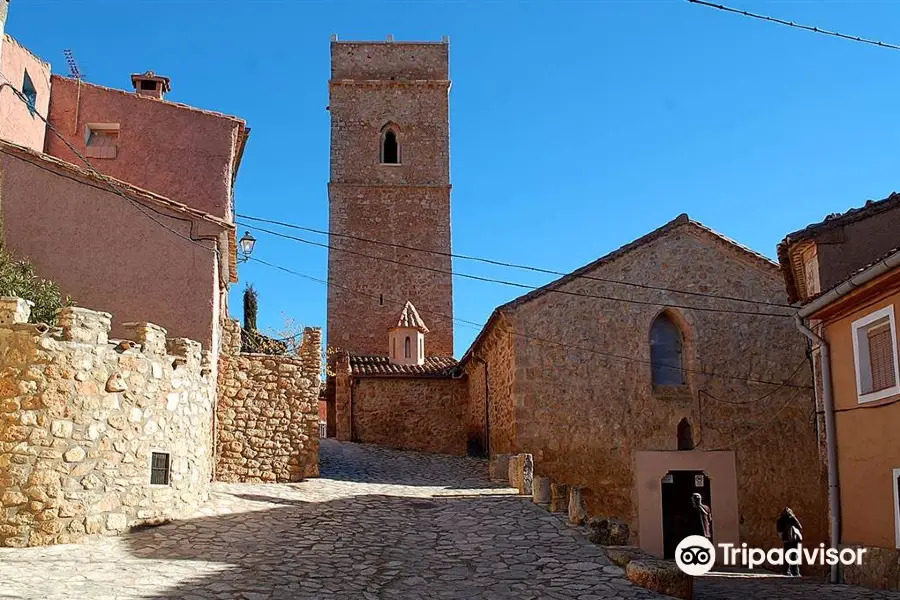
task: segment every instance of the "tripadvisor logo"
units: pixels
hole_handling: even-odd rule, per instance
[[[768,562],[777,566],[806,564],[811,565],[861,565],[866,548],[826,548],[824,544],[810,548],[799,545],[786,551],[780,548],[771,549],[767,551],[759,548],[749,548],[745,542],[738,547],[731,543],[720,543],[719,547],[724,566],[742,566],[752,569]],[[694,535],[683,539],[676,548],[675,559],[677,566],[685,573],[692,576],[704,575],[712,569],[716,558],[716,548],[706,537]]]
[[[696,576],[702,575],[710,571],[715,561],[716,554],[714,545],[705,537],[696,535],[685,537],[678,545],[675,554],[675,560],[678,567],[687,575]]]

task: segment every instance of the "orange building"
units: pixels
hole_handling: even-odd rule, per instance
[[[897,323],[900,308],[900,196],[895,196],[834,217],[787,237],[778,250],[790,292],[805,305],[799,310],[800,326],[813,342],[817,385],[817,412],[822,416],[824,449],[829,465],[830,511],[833,545],[868,548],[862,565],[843,567],[843,579],[848,583],[888,589],[900,589],[900,446],[896,443],[900,420],[900,377]],[[893,233],[881,239],[853,233],[878,228]],[[831,255],[846,263],[847,255],[854,255],[865,263],[853,266],[829,261],[826,257]],[[894,247],[884,251],[888,236]],[[843,270],[840,281],[836,272]],[[820,284],[829,280],[828,288]]]

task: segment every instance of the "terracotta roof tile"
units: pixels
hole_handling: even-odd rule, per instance
[[[430,333],[427,327],[414,306],[410,301],[407,301],[404,306],[399,316],[398,323],[394,326],[397,328],[411,328],[416,329],[423,333]]]
[[[455,372],[458,363],[453,357],[440,357],[434,356],[426,357],[424,365],[399,365],[391,362],[389,356],[375,355],[349,355],[351,375],[358,377],[451,377]]]

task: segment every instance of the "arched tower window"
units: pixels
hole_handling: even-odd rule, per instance
[[[411,342],[410,337],[406,336],[405,340],[404,358],[410,358],[411,356]]]
[[[683,346],[682,333],[678,326],[667,313],[662,313],[656,319],[651,328],[650,340],[652,379],[654,385],[683,385],[685,381],[683,366]]]
[[[400,164],[400,148],[398,138],[394,128],[389,126],[384,131],[382,135],[381,154],[381,164]]]
[[[684,417],[679,423],[677,429],[677,449],[681,451],[686,450],[694,450],[693,431],[692,424]]]

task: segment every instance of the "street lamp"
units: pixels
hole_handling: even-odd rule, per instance
[[[250,257],[254,249],[257,240],[248,232],[245,232],[244,236],[239,241],[240,248],[242,256],[238,258],[238,262],[246,262]]]

